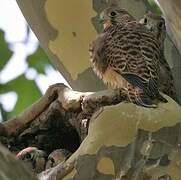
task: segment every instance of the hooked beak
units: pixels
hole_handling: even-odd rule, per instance
[[[112,25],[112,24],[109,18],[104,15],[105,14],[101,13],[99,19],[99,24],[100,22],[102,26],[103,24],[103,28],[106,29]]]

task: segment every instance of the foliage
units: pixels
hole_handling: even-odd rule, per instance
[[[7,112],[5,111],[3,105],[2,107],[3,101],[2,103],[0,98],[0,112],[3,119],[4,120],[6,120],[16,115],[21,112],[30,105],[41,97],[41,93],[39,88],[35,81],[35,78],[34,80],[30,80],[26,78],[25,74],[27,73],[25,71],[24,74],[22,74],[14,79],[4,84],[0,82],[0,95],[3,95],[9,92],[14,92],[17,94],[18,98],[16,103],[12,111],[11,112]],[[49,65],[50,65],[49,61],[47,56],[41,48],[42,47],[38,46],[37,50],[32,54],[26,58],[28,66],[27,70],[27,72],[29,68],[32,68],[37,71],[38,74],[45,74],[45,67]],[[13,51],[11,50],[10,49],[4,37],[4,32],[0,30],[0,72],[6,67],[5,65],[9,62],[12,55],[13,55]]]
[[[0,53],[0,70],[2,70],[4,66],[5,66],[9,59],[12,55],[13,52],[9,49],[7,44],[4,38],[4,32],[2,31],[0,31],[0,46],[1,52],[2,52],[4,53]]]
[[[34,54],[30,55],[27,59],[28,65],[30,68],[34,68],[36,69],[38,73],[43,74],[45,74],[45,67],[50,63],[48,57],[40,46],[39,46]]]
[[[156,4],[155,0],[148,0],[148,2],[150,6],[149,8],[152,10],[150,11],[152,11],[158,14],[158,15],[162,15],[162,12],[158,5]]]
[[[17,114],[21,112],[27,107],[35,101],[41,96],[41,93],[36,84],[34,80],[29,80],[25,78],[24,74],[23,74],[3,85],[3,89],[1,90],[0,91],[1,93],[5,93],[11,91],[16,92],[17,96],[18,94],[18,99],[16,103],[15,107],[11,113],[13,115]]]

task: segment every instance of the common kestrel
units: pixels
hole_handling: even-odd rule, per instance
[[[90,55],[93,68],[96,74],[107,84],[116,89],[120,89],[126,91],[130,101],[142,106],[149,107],[156,107],[156,104],[152,101],[159,100],[164,102],[168,102],[159,92],[158,84],[159,80],[159,64],[160,52],[159,43],[155,35],[145,28],[145,26],[136,21],[126,10],[119,7],[113,5],[103,11],[100,16],[104,27],[104,30],[90,46]]]
[[[171,70],[167,61],[166,60],[164,53],[164,43],[166,36],[166,29],[165,22],[164,18],[151,12],[145,14],[144,19],[143,17],[140,21],[141,24],[145,25],[145,27],[155,35],[159,43],[160,51],[161,51],[160,63],[159,83],[159,85],[160,91],[166,94],[171,97],[176,101],[178,102],[175,85],[174,86],[174,81]]]

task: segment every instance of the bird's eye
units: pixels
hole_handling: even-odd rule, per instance
[[[162,28],[164,24],[163,22],[160,22],[158,25],[159,28]]]
[[[26,160],[27,159],[31,159],[31,155],[29,153],[25,155]]]
[[[147,18],[144,18],[144,24],[147,24],[148,21]]]
[[[114,11],[113,11],[109,14],[113,17],[117,15],[118,14]]]
[[[55,162],[56,161],[52,158],[50,158],[51,163],[54,164]]]

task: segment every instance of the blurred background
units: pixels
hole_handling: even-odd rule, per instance
[[[22,111],[27,107],[40,98],[42,94],[44,94],[47,89],[49,85],[60,82],[62,82],[68,85],[64,79],[59,72],[54,69],[45,53],[40,47],[37,39],[27,24],[15,0],[0,0],[0,121],[4,121],[14,116]]]

